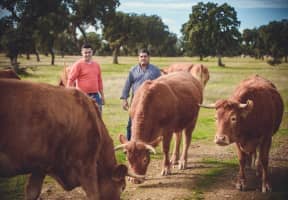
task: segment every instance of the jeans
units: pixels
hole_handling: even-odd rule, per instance
[[[88,93],[88,96],[95,100],[99,108],[100,113],[102,113],[102,100],[101,96],[98,92],[96,93]]]
[[[126,129],[126,136],[128,141],[130,141],[131,137],[131,130],[132,122],[130,117],[129,116],[128,123]]]

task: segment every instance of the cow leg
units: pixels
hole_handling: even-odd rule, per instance
[[[259,155],[259,162],[261,162],[262,172],[262,192],[272,191],[272,188],[269,182],[268,173],[269,154],[269,153],[271,145],[271,137],[269,138],[265,138],[260,146]]]
[[[179,153],[180,149],[181,137],[181,132],[175,132],[174,134],[175,142],[172,156],[170,160],[171,164],[173,167],[176,166],[179,162]]]
[[[194,128],[194,127],[190,128],[186,128],[184,131],[184,139],[183,148],[181,156],[179,163],[178,168],[182,170],[186,169],[187,165],[187,159],[188,151],[191,141],[192,136],[192,132]]]
[[[239,170],[237,179],[236,184],[236,188],[239,190],[243,191],[245,190],[247,186],[246,183],[245,170],[246,156],[247,156],[243,151],[242,152],[238,143],[236,143],[238,157],[239,163]]]
[[[166,176],[171,174],[170,164],[169,157],[169,153],[170,143],[172,136],[173,133],[171,132],[164,134],[164,137],[162,142],[163,154],[164,152],[163,166],[161,174],[162,176]]]
[[[34,172],[29,176],[28,181],[26,185],[25,192],[25,200],[36,200],[39,196],[41,191],[42,185],[45,175],[44,173]]]
[[[246,166],[247,168],[251,168],[252,169],[256,167],[257,152],[256,150],[253,152],[248,153],[246,157],[247,159]]]

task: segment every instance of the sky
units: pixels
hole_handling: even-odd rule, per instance
[[[170,32],[176,33],[179,38],[181,35],[180,30],[183,24],[189,20],[189,16],[192,12],[192,6],[200,2],[206,3],[209,2],[217,3],[219,6],[226,3],[235,8],[237,13],[237,17],[241,24],[239,30],[242,32],[245,28],[251,29],[260,27],[262,25],[266,25],[273,21],[279,21],[283,19],[288,19],[288,0],[220,0],[209,0],[211,1],[204,0],[200,1],[192,0],[143,0],[139,1],[131,0],[120,0],[120,6],[115,10],[120,11],[127,13],[131,13],[151,15],[157,15],[162,18],[162,20],[168,27]]]

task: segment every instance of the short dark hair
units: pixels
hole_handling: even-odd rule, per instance
[[[150,54],[148,50],[144,48],[140,49],[139,48],[138,55],[142,53],[146,53],[149,57]]]
[[[92,50],[92,46],[88,43],[84,43],[81,48],[81,49],[86,48],[91,48]]]

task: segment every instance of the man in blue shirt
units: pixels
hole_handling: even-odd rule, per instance
[[[124,110],[128,110],[129,106],[128,100],[130,91],[131,87],[132,89],[132,99],[136,91],[143,82],[147,80],[153,80],[157,78],[161,75],[159,68],[149,63],[150,59],[149,51],[145,49],[141,49],[138,53],[138,57],[139,63],[131,68],[121,95],[120,99],[122,99],[122,107]],[[126,135],[128,140],[130,140],[131,136],[131,119],[129,116]]]

